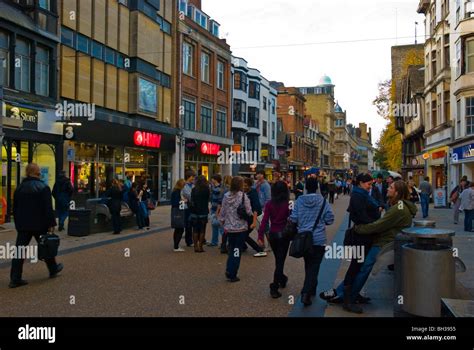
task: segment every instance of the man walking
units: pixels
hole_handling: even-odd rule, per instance
[[[69,207],[70,203],[74,190],[72,185],[70,179],[66,177],[65,171],[61,171],[55,184],[53,188],[52,195],[54,197],[56,204],[56,210],[58,218],[59,224],[58,231],[63,231],[65,221],[68,216],[69,212]]]
[[[14,193],[14,199],[13,212],[16,230],[18,231],[16,243],[17,251],[28,245],[34,236],[38,243],[41,236],[48,232],[53,233],[56,225],[55,217],[52,205],[52,196],[50,188],[40,180],[40,169],[37,164],[32,163],[27,165],[26,170],[26,177]],[[22,258],[12,259],[10,288],[25,286],[28,282],[22,279],[22,274],[24,259]],[[49,271],[50,278],[55,277],[63,268],[63,264],[57,264],[55,258],[44,259]]]
[[[464,210],[465,217],[464,222],[464,230],[467,232],[471,232],[473,228],[472,222],[474,218],[474,182],[470,184],[469,188],[465,189],[461,194],[460,199],[461,197],[461,206]]]
[[[425,177],[424,182],[423,180],[420,184],[419,190],[421,191],[420,195],[420,199],[422,210],[422,214],[424,219],[428,217],[430,198],[433,192],[429,177]]]
[[[258,195],[261,207],[261,208],[265,208],[266,203],[271,200],[271,187],[267,180],[265,178],[265,172],[263,171],[259,171],[256,175],[256,188]],[[277,181],[279,180],[274,180]]]
[[[463,178],[460,182],[460,184],[454,188],[450,195],[450,200],[453,205],[453,212],[454,224],[458,224],[460,211],[461,203],[461,199],[460,197],[463,191],[468,187],[467,182],[468,184],[467,179]]]
[[[184,199],[186,203],[185,204],[185,241],[187,246],[189,247],[193,246],[192,231],[192,227],[190,219],[191,213],[191,205],[192,207],[191,196],[192,190],[194,186],[194,182],[196,174],[193,170],[188,170],[185,174],[186,183],[182,191],[181,195]]]

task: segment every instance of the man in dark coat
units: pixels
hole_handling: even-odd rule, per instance
[[[74,191],[70,179],[66,177],[65,171],[61,171],[55,184],[53,188],[52,194],[55,200],[56,204],[56,210],[58,218],[59,224],[58,231],[63,231],[66,218],[68,217],[70,202]]]
[[[53,233],[56,225],[55,217],[52,205],[52,197],[50,188],[40,180],[40,169],[37,164],[32,163],[27,165],[26,170],[26,177],[14,193],[14,199],[13,212],[16,229],[18,233],[16,243],[17,249],[28,246],[33,236],[38,243],[41,236],[48,232]],[[16,288],[27,284],[28,282],[22,279],[22,274],[24,259],[20,258],[12,259],[10,288]],[[45,259],[49,272],[51,278],[56,276],[63,268],[63,264],[57,264],[54,257]]]

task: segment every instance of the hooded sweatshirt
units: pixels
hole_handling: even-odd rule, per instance
[[[326,225],[331,225],[334,221],[334,215],[330,205],[327,201],[319,222],[314,231],[313,230],[314,225],[324,202],[324,197],[319,194],[307,194],[299,197],[295,204],[292,214],[290,216],[290,220],[298,226],[298,233],[312,231],[313,233],[313,245],[317,245],[322,246],[326,244],[327,240],[325,228]]]
[[[236,193],[227,192],[224,197],[221,210],[219,214],[219,219],[223,224],[224,230],[229,233],[238,232],[246,232],[248,229],[248,222],[240,218],[237,212],[238,207],[240,206],[243,199],[246,211],[249,216],[253,214],[250,201],[244,193],[240,191]]]
[[[401,200],[396,204],[391,206],[382,218],[370,224],[355,226],[356,232],[360,234],[375,234],[373,245],[375,246],[382,247],[394,241],[395,237],[403,228],[411,227],[413,218],[417,212],[417,206],[408,200]]]

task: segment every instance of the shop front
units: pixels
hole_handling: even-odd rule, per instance
[[[25,176],[25,171],[27,164],[32,162],[37,163],[40,168],[42,181],[52,188],[56,180],[57,171],[62,168],[63,152],[62,125],[57,124],[54,110],[35,106],[4,101],[1,105],[3,130],[2,153],[1,163],[2,169],[2,183],[1,187],[2,207],[5,216],[5,220],[9,221],[12,214],[14,192]],[[7,208],[3,207],[5,203]]]
[[[447,185],[448,187],[448,162],[447,164],[448,159],[449,147],[442,147],[440,148],[434,149],[424,153],[422,157],[425,161],[425,165],[426,169],[425,172],[430,179],[432,185],[435,193],[437,193],[437,202],[435,203],[437,207],[443,207],[447,206],[447,196],[446,194],[448,190]],[[441,193],[445,194],[442,198]]]
[[[170,200],[172,187],[172,156],[175,149],[175,135],[159,133],[118,124],[101,121],[95,121],[75,128],[67,135],[67,130],[65,136],[68,140],[65,145],[65,150],[71,181],[74,183],[76,206],[84,206],[86,199],[102,197],[110,187],[114,179],[122,181],[129,180],[138,184],[147,183],[152,192],[153,198],[160,202],[166,202]]]
[[[450,189],[452,189],[459,184],[460,180],[463,176],[467,176],[468,180],[471,181],[474,179],[474,144],[472,140],[468,143],[466,143],[453,147],[451,153],[451,174]]]
[[[193,139],[185,139],[185,171],[192,170],[199,176],[204,175],[209,182],[214,174],[224,174],[223,164],[227,164],[226,160],[219,156],[222,152],[226,152],[226,145],[208,142],[200,141]]]

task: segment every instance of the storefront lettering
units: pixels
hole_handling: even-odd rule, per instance
[[[202,143],[201,146],[201,153],[207,155],[218,155],[220,151],[220,145],[211,143]]]
[[[456,147],[453,151],[452,157],[452,161],[455,162],[461,161],[467,159],[473,158],[474,156],[474,144],[470,144],[457,148]]]
[[[162,136],[160,134],[148,133],[149,132],[136,131],[134,135],[134,144],[137,146],[152,148],[160,148],[161,144],[161,140]]]
[[[34,110],[20,107],[12,106],[7,104],[7,117],[12,119],[21,120],[23,123],[23,128],[28,129],[36,130],[38,123],[38,112]]]

